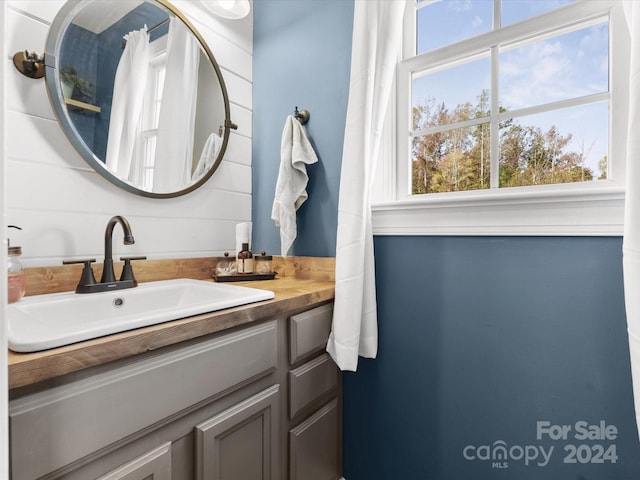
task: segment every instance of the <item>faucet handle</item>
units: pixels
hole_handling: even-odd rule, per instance
[[[96,280],[94,274],[91,264],[96,261],[95,257],[90,259],[83,259],[63,260],[63,265],[80,264],[84,264],[80,280],[76,289],[80,289],[82,287],[96,284]]]
[[[133,271],[131,264],[131,261],[140,260],[144,260],[148,258],[145,256],[127,256],[123,257],[119,257],[121,261],[124,261],[124,265],[121,274],[120,281],[127,281],[129,280],[137,284],[134,276]]]

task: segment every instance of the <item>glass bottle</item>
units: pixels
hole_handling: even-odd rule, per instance
[[[26,291],[26,274],[20,261],[20,257],[22,250],[20,246],[9,246],[8,249],[8,303],[13,303],[22,299]]]
[[[242,247],[241,251],[237,255],[237,273],[253,273],[253,255],[249,248],[248,243],[242,243]]]
[[[229,257],[229,252],[224,252],[224,257],[218,257],[216,265],[216,276],[232,275],[236,273],[236,259],[233,257]]]
[[[261,274],[265,274],[272,273],[272,255],[266,255],[266,252],[262,252],[261,255],[256,255],[254,258],[254,268],[256,273]]]

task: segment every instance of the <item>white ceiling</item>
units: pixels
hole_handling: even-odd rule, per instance
[[[98,34],[105,30],[115,23],[128,13],[136,8],[144,2],[143,0],[115,0],[117,1],[102,2],[104,6],[104,10],[100,15],[96,15],[96,6],[100,5],[100,2],[95,2],[91,8],[86,8],[80,11],[74,18],[73,23],[85,29]]]

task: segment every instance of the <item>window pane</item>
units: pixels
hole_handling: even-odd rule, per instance
[[[576,0],[502,0],[502,20],[501,25],[505,25],[526,19],[555,9],[567,4]]]
[[[489,115],[490,97],[490,58],[485,58],[454,67],[431,74],[419,76],[414,76],[412,91],[414,118],[414,129],[424,128],[428,126],[448,124],[485,116]]]
[[[166,69],[166,64],[163,64],[155,69],[155,85],[153,99],[154,104],[152,108],[154,113],[153,116],[153,122],[150,128],[157,128],[159,123],[160,108],[162,100],[163,92],[165,83]]]
[[[418,10],[417,15],[416,42],[417,40],[417,54],[453,43],[487,32],[492,29],[493,9],[493,0],[442,0],[430,4]]]
[[[500,187],[508,187],[578,182],[602,179],[607,177],[608,141],[608,102],[592,104],[514,119],[501,123],[499,169]]]
[[[414,138],[412,152],[412,194],[417,194],[485,189],[490,187],[490,129],[489,124],[481,124],[476,126],[450,130]]]
[[[608,25],[603,23],[569,33],[502,52],[500,56],[500,102],[503,107],[510,110],[598,93],[607,92],[609,87]]]
[[[145,151],[143,161],[142,184],[143,188],[151,190],[153,186],[153,173],[155,161],[156,149],[156,143],[157,135],[146,137],[145,144]]]

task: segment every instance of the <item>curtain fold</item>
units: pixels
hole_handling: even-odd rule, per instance
[[[160,111],[154,168],[153,191],[159,193],[181,190],[191,183],[193,160],[193,146],[197,99],[198,73],[200,53],[199,46],[195,38],[181,21],[171,21],[168,34],[166,72]]]
[[[341,171],[336,252],[336,271],[335,302],[331,334],[327,346],[327,350],[341,370],[357,370],[358,356],[376,358],[378,340],[373,241],[370,201],[372,184],[381,144],[381,132],[391,95],[396,66],[402,42],[402,26],[406,0],[399,1],[355,1],[350,85]]]
[[[630,52],[629,99],[629,113],[627,131],[627,147],[625,205],[623,249],[623,264],[625,299],[635,408],[638,431],[640,437],[640,191],[638,187],[640,183],[640,138],[637,134],[640,130],[640,4],[634,1],[629,1],[624,4],[626,17],[630,32],[631,43]]]
[[[107,167],[121,178],[126,179],[131,179],[131,174],[135,167],[134,154],[139,135],[143,110],[144,94],[146,88],[150,55],[149,40],[146,26],[139,30],[131,32],[124,36],[126,44],[116,70],[105,161]]]

